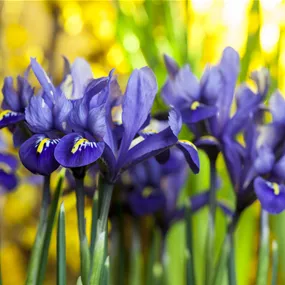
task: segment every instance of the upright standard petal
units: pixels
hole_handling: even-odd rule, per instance
[[[271,182],[267,181],[260,177],[257,177],[254,182],[254,186],[255,192],[261,204],[262,208],[272,214],[277,214],[281,212],[285,209],[285,187],[284,185],[280,185],[274,182]]]
[[[189,65],[185,65],[185,66],[181,68],[173,79],[169,78],[164,86],[163,86],[161,94],[166,104],[171,105],[179,109],[189,108],[190,105],[195,101],[199,101],[200,92],[200,88],[198,80],[192,73]]]
[[[44,133],[49,131],[53,129],[53,117],[52,112],[48,105],[46,103],[42,96],[38,95],[32,97],[28,106],[25,111],[25,117],[30,129],[35,133]]]
[[[21,106],[20,97],[16,90],[14,89],[13,82],[13,78],[11,77],[6,77],[4,80],[4,84],[2,90],[3,95],[4,99],[2,105],[3,108],[5,109],[9,109],[16,112],[20,112],[21,110]]]
[[[238,53],[231,47],[227,47],[224,51],[220,62],[218,66],[222,74],[223,80],[223,89],[218,99],[217,104],[219,111],[219,124],[221,128],[220,131],[222,130],[228,118],[229,118],[230,110],[234,94],[235,86],[239,71],[240,62]]]
[[[106,120],[105,105],[101,105],[89,111],[88,120],[88,128],[93,135],[98,139],[103,139],[106,133],[106,128],[107,128],[106,124]]]
[[[79,167],[86,166],[93,163],[101,157],[104,150],[104,146],[105,146],[104,142],[96,142],[88,139],[79,134],[75,133],[71,133],[63,137],[55,149],[55,157],[58,162],[63,166],[67,168],[74,168]]]
[[[56,90],[53,84],[50,79],[47,75],[43,68],[41,66],[37,61],[35,58],[31,58],[31,66],[34,73],[41,85],[42,86],[45,93],[51,100],[53,103],[54,98],[56,95]]]
[[[209,105],[215,105],[218,98],[223,90],[224,79],[223,78],[221,70],[216,66],[212,66],[214,67],[207,67],[202,77],[200,82],[201,90],[201,101],[206,104]]]
[[[67,99],[63,94],[60,95],[55,98],[55,103],[53,109],[53,111],[54,125],[56,129],[66,133],[71,130],[70,126],[68,123],[68,118],[73,106],[71,101]]]
[[[127,151],[133,139],[145,122],[150,112],[157,90],[157,84],[155,76],[149,67],[145,67],[140,69],[133,72],[128,82],[127,88],[124,97],[122,106],[123,110],[122,118],[124,127],[124,132],[119,155],[124,155]]]
[[[266,146],[263,146],[257,150],[258,155],[254,162],[254,167],[257,173],[261,175],[268,174],[270,173],[274,164],[275,160],[275,156],[271,149]]]
[[[165,54],[164,57],[164,62],[167,69],[168,73],[171,78],[174,78],[178,72],[179,71],[179,67],[177,63],[174,59],[169,56]]]
[[[90,66],[87,61],[86,61],[82,58],[77,58],[72,65],[71,70],[72,79],[73,83],[73,87],[72,98],[69,99],[77,99],[82,98],[84,94],[84,90],[86,87],[89,81],[93,78],[93,74]]]
[[[273,117],[273,121],[278,123],[285,124],[285,111],[284,113],[285,107],[285,100],[281,93],[278,91],[276,91],[271,97],[269,101],[269,106]]]
[[[38,174],[45,175],[49,175],[58,168],[59,165],[54,156],[54,152],[55,148],[59,141],[59,139],[51,139],[43,135],[33,135],[32,137],[22,144],[19,151],[19,155],[22,162],[25,167],[33,173]]]

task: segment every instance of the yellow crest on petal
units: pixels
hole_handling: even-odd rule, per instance
[[[46,142],[50,140],[49,138],[43,138],[45,139],[41,140],[37,148],[37,153],[42,153],[43,150],[46,143]]]
[[[88,140],[84,138],[82,138],[78,140],[74,145],[71,151],[73,154],[78,151],[79,147],[86,142],[88,142]]]

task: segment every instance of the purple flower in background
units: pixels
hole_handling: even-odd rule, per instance
[[[18,162],[16,158],[12,155],[7,153],[0,153],[0,165],[1,163],[0,172],[0,194],[9,192],[14,189],[17,185],[17,178],[15,174],[15,172],[18,166]]]
[[[170,156],[167,162],[163,164],[159,164],[153,157],[144,162],[137,165],[128,171],[131,179],[131,191],[127,195],[128,204],[132,212],[135,216],[156,215],[156,221],[163,232],[166,232],[174,221],[183,218],[184,214],[184,208],[178,205],[178,198],[187,180],[189,172],[183,153],[176,149],[170,149]],[[191,205],[191,209],[193,213],[197,211],[209,203],[209,190],[190,197]],[[222,204],[225,209],[228,209],[227,213],[231,212],[226,206]]]
[[[0,128],[10,126],[24,120],[25,116],[24,115],[25,108],[28,104],[30,99],[33,95],[34,91],[28,82],[27,77],[27,73],[24,77],[18,76],[17,79],[17,89],[14,88],[13,81],[13,77],[6,77],[4,80],[4,84],[2,90],[3,96],[4,98],[2,103],[2,107],[3,111],[0,114]]]

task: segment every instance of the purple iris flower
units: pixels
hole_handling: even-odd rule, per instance
[[[163,164],[158,163],[155,158],[151,158],[137,165],[129,171],[132,187],[128,187],[132,189],[127,197],[129,206],[133,214],[137,216],[142,216],[156,214],[156,221],[163,232],[167,232],[172,223],[179,219],[182,219],[184,215],[184,208],[178,207],[177,203],[179,195],[184,187],[188,177],[188,168],[183,153],[176,149],[171,149],[169,158],[167,162]],[[209,191],[205,191],[190,198],[191,204],[191,209],[193,213],[197,211],[209,203]],[[225,213],[232,213],[227,206],[221,203],[221,207],[229,210]]]
[[[69,117],[69,123],[72,129],[76,133],[71,133],[62,138],[55,150],[55,158],[63,166],[72,168],[88,165],[96,161],[100,158],[103,163],[102,169],[108,181],[112,183],[116,180],[121,172],[144,160],[156,155],[177,144],[184,151],[191,166],[196,173],[199,168],[199,162],[196,148],[190,142],[178,142],[177,136],[181,127],[181,118],[179,113],[173,110],[169,116],[169,123],[165,129],[156,133],[152,132],[147,134],[142,134],[145,127],[149,124],[150,118],[150,113],[157,90],[157,85],[155,77],[152,71],[147,66],[133,72],[128,82],[125,94],[122,96],[117,83],[111,71],[109,78],[94,81],[86,88],[84,97],[77,101],[74,101],[74,105]],[[121,110],[121,118],[117,119],[112,117],[112,111]],[[135,139],[141,134],[141,141],[136,143]],[[73,149],[75,155],[71,154]]]
[[[31,98],[30,102],[25,111],[25,118],[29,128],[34,134],[34,135],[22,144],[19,152],[22,163],[32,172],[44,175],[49,175],[58,168],[59,164],[56,160],[54,156],[55,147],[63,136],[72,130],[69,121],[69,115],[72,109],[78,106],[77,102],[84,95],[83,90],[87,89],[87,86],[93,77],[88,64],[82,59],[77,59],[71,67],[69,72],[65,77],[62,83],[57,87],[55,87],[45,72],[35,59],[31,59],[31,66],[42,87],[39,93]],[[78,148],[81,145],[77,144]]]
[[[2,103],[2,107],[3,111],[0,114],[0,128],[1,128],[13,125],[19,122],[24,120],[25,116],[24,115],[25,108],[28,104],[30,99],[33,95],[34,91],[28,82],[27,77],[27,73],[24,77],[18,76],[17,79],[17,89],[14,88],[13,81],[13,77],[6,77],[4,80],[4,84],[2,90],[3,95],[4,99]]]
[[[17,185],[17,178],[15,174],[15,172],[18,166],[18,162],[16,158],[12,155],[7,153],[0,153],[0,161],[1,165],[0,170],[0,194],[9,192],[13,190]]]
[[[165,56],[165,63],[168,71],[169,77],[162,90],[162,95],[165,102],[170,105],[180,110],[183,120],[190,128],[194,127],[192,131],[197,132],[196,128],[193,124],[209,118],[209,123],[210,133],[217,138],[222,131],[228,119],[233,98],[236,80],[238,75],[239,67],[239,57],[236,51],[229,47],[224,50],[220,63],[215,66],[207,67],[200,81],[193,75],[188,64],[180,69],[171,57]]]
[[[269,109],[273,118],[272,122],[261,127],[256,141],[257,149],[254,164],[255,173],[257,177],[254,182],[254,187],[256,195],[264,209],[273,214],[279,213],[285,209],[285,197],[284,190],[285,174],[284,176],[285,168],[285,156],[284,152],[285,148],[284,140],[285,134],[285,115],[284,117],[285,100],[279,91],[276,91],[271,97],[269,103]],[[261,178],[265,176],[265,179]]]

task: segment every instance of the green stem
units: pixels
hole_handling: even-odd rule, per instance
[[[99,218],[97,226],[97,232],[95,245],[95,249],[93,249],[93,253],[91,269],[90,276],[90,285],[99,285],[102,277],[103,279],[104,269],[104,262],[106,261],[107,255],[108,228],[107,227],[108,217],[112,196],[113,188],[113,184],[108,183],[104,178],[100,176],[99,179]]]
[[[62,202],[60,209],[58,220],[57,242],[57,285],[66,285],[66,243],[65,222],[65,212],[64,205]]]
[[[262,210],[261,209],[260,227],[261,225],[260,234],[259,255],[258,266],[256,282],[257,285],[263,285],[267,284],[268,277],[269,259],[269,233],[268,218],[268,214],[266,211]]]
[[[43,247],[45,234],[46,230],[48,213],[48,209],[50,198],[50,176],[45,176],[44,179],[41,208],[40,213],[38,229],[33,247],[31,256],[28,269],[28,273],[26,281],[26,285],[36,285],[39,271],[40,267],[42,249]]]
[[[193,248],[192,226],[192,216],[191,209],[189,204],[188,202],[185,206],[185,215],[186,235],[186,284],[189,285],[194,285],[196,284],[194,267]]]
[[[216,265],[212,284],[214,285],[218,285],[222,284],[224,269],[228,260],[229,260],[229,256],[231,249],[231,239],[233,239],[235,230],[240,217],[240,213],[235,213],[235,214],[232,220],[228,226],[225,238],[223,243],[222,246],[218,261]]]
[[[77,211],[78,223],[78,227],[80,243],[80,251],[81,271],[82,284],[86,285],[88,284],[88,280],[90,265],[90,256],[86,234],[85,227],[85,223],[84,210],[85,206],[84,197],[84,181],[83,183],[84,178],[76,178],[75,176],[76,186],[75,190],[76,194],[76,203]]]
[[[215,225],[216,203],[216,157],[213,159],[210,158],[210,187],[209,208],[209,223],[206,241],[206,268],[205,283],[206,285],[210,285],[212,281],[213,274],[214,268],[214,252],[215,230]]]
[[[278,245],[276,241],[277,240],[273,240],[272,245],[272,276],[271,285],[277,285],[278,275]]]
[[[105,181],[103,177],[100,177],[99,182],[99,189],[100,193],[99,194],[100,212],[99,216],[100,224],[99,232],[101,232],[106,231],[107,227],[108,216],[110,207],[111,199],[112,199],[113,187],[114,185],[109,183],[106,181]],[[101,200],[100,198],[101,195]]]
[[[236,280],[235,261],[235,252],[234,233],[234,228],[230,228],[228,233],[229,239],[229,244],[230,248],[229,248],[228,267],[228,279],[229,285],[235,285],[237,284]],[[235,223],[234,227],[236,226],[237,220],[235,220],[234,223]]]
[[[90,252],[91,258],[92,258],[95,246],[97,230],[98,212],[98,190],[94,192],[92,207],[92,218],[91,231],[91,235]]]

